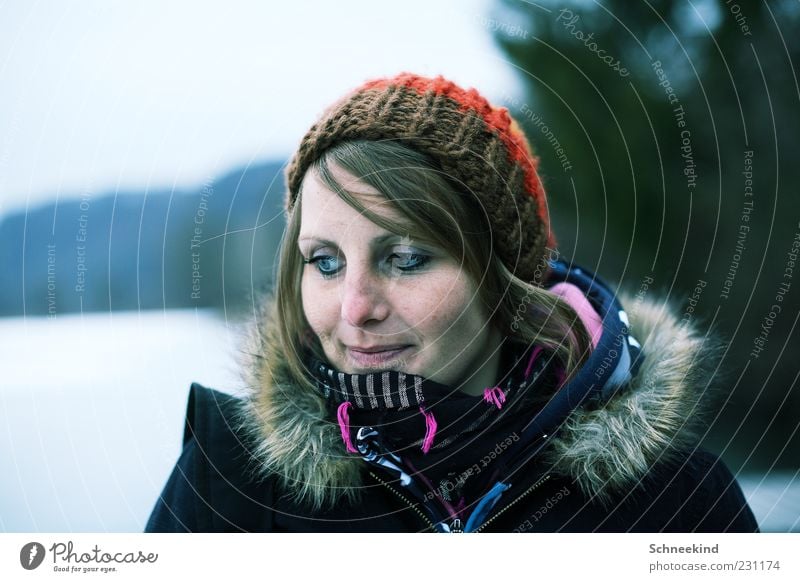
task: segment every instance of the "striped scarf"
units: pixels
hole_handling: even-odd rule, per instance
[[[551,359],[540,347],[520,344],[507,344],[502,354],[501,369],[507,370],[497,385],[485,389],[482,396],[471,396],[459,390],[418,375],[395,371],[380,371],[364,374],[350,374],[342,372],[315,358],[309,358],[309,366],[317,388],[328,403],[339,424],[346,450],[351,453],[357,453],[353,438],[360,427],[369,426],[379,431],[387,444],[396,451],[418,446],[426,455],[431,449],[440,450],[454,443],[464,434],[477,431],[499,420],[517,407],[531,391],[531,387],[539,383],[543,371]]]

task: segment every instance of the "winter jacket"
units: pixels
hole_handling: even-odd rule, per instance
[[[415,532],[420,531],[487,532],[756,532],[759,527],[734,477],[719,458],[697,446],[698,421],[713,370],[715,348],[692,327],[681,323],[674,307],[647,299],[644,295],[618,297],[599,277],[583,269],[555,261],[548,286],[566,282],[579,288],[602,321],[602,335],[583,368],[537,412],[520,435],[498,442],[492,458],[503,459],[501,472],[461,519],[450,519],[436,502],[441,492],[426,491],[424,499],[405,473],[394,473],[375,461],[382,453],[365,440],[359,447],[360,454],[347,453],[321,393],[293,386],[271,329],[257,325],[246,366],[251,392],[240,399],[193,383],[190,391],[182,453],[146,525],[147,532]],[[475,469],[479,471],[485,459],[475,459]]]

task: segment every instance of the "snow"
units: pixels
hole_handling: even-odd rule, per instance
[[[242,390],[236,371],[235,354],[239,325],[203,311],[178,310],[67,315],[51,318],[0,318],[0,369],[4,370],[0,395],[0,465],[6,472],[0,480],[0,532],[140,532],[180,452],[187,397],[192,380],[231,394]]]

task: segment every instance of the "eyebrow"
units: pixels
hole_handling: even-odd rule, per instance
[[[373,238],[370,242],[371,246],[376,246],[390,239],[401,239],[405,236],[393,233],[389,233]],[[311,235],[306,235],[298,237],[297,242],[306,241],[316,241],[331,246],[338,247],[337,243],[333,241]]]

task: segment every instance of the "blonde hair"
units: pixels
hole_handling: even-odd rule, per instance
[[[491,225],[476,197],[454,183],[451,176],[445,176],[426,156],[396,141],[372,141],[360,140],[339,143],[324,152],[308,169],[316,171],[320,180],[352,207],[380,226],[391,232],[434,243],[458,260],[476,283],[478,298],[494,326],[506,337],[529,345],[534,343],[551,351],[563,370],[566,382],[588,356],[591,344],[587,331],[570,305],[556,295],[542,288],[539,281],[524,281],[517,277],[493,254],[491,241],[504,233],[492,233]],[[299,235],[303,188],[289,216],[280,246],[275,286],[267,317],[290,373],[296,382],[313,389],[313,383],[304,361],[304,351],[309,348],[317,358],[324,360],[322,347],[306,320],[299,291],[304,264],[296,242]],[[401,223],[389,220],[368,210],[333,177],[331,170],[333,164],[381,192],[405,220]],[[546,273],[548,257],[542,257],[537,277]]]

